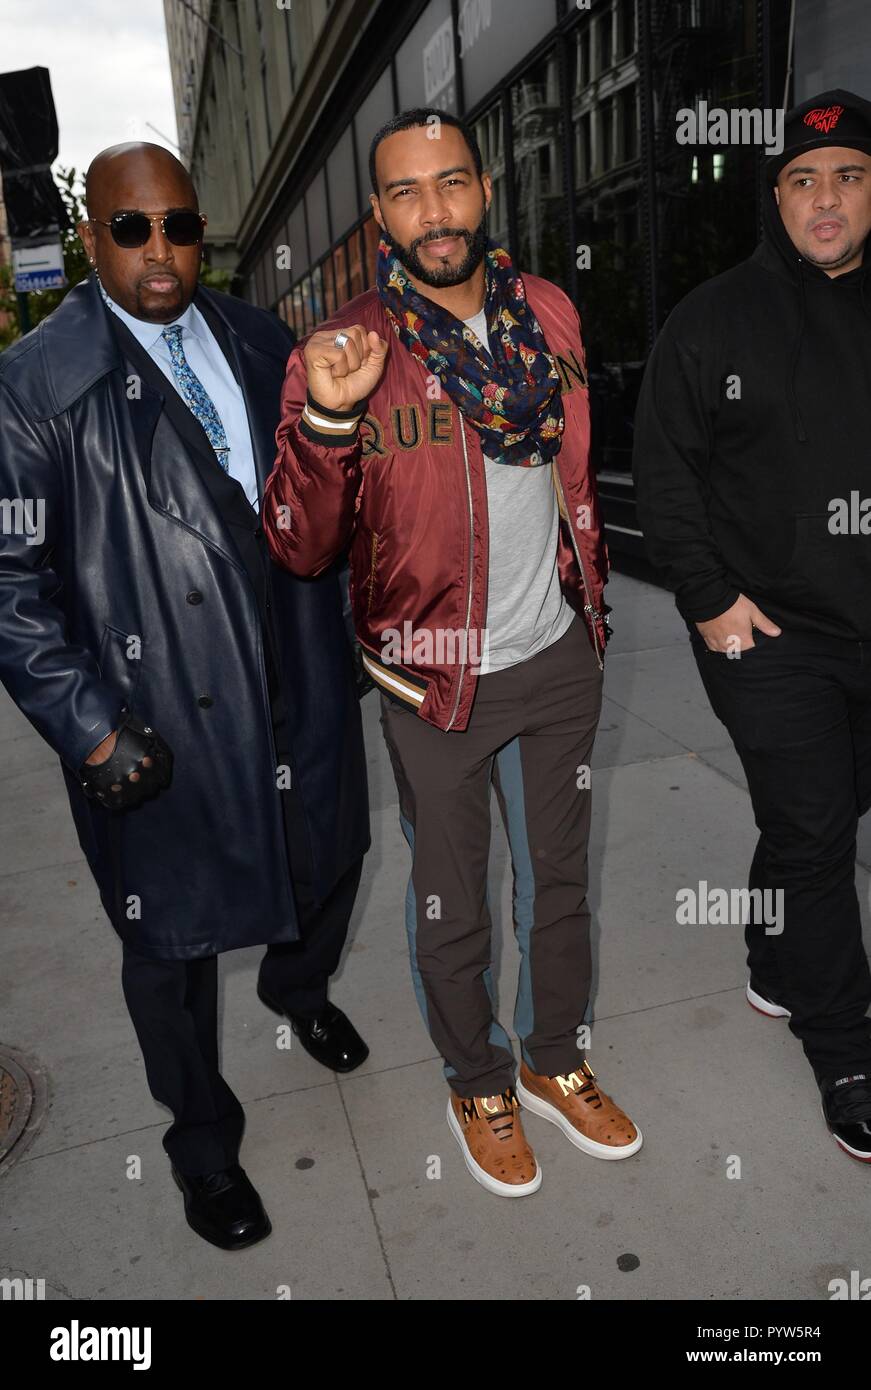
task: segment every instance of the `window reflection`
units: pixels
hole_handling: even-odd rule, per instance
[[[348,261],[349,297],[353,298],[362,293],[364,289],[363,274],[363,265],[361,247],[361,237],[359,232],[355,232],[347,239],[346,246]]]
[[[340,245],[333,251],[333,263],[335,283],[336,303],[337,307],[341,307],[349,298],[347,261],[344,243]]]
[[[322,264],[324,307],[324,318],[330,318],[335,312],[337,307],[333,269],[333,260],[328,256]]]
[[[297,284],[292,293],[293,315],[293,325],[298,337],[300,337],[306,332],[302,303],[302,294],[301,287]]]
[[[311,332],[315,326],[312,308],[312,291],[311,278],[307,276],[302,280],[300,288],[302,305],[303,323],[303,328],[305,333]]]
[[[517,231],[517,245],[514,259],[521,269],[540,275],[565,288],[568,253],[566,215],[562,177],[562,122],[556,54],[552,51],[511,87],[510,97],[513,129]]]
[[[474,123],[473,129],[481,151],[483,171],[490,173],[492,180],[492,199],[488,218],[489,236],[495,243],[508,249],[509,243],[509,231],[507,213],[507,187],[501,106],[496,106]]]
[[[316,325],[322,322],[326,316],[325,312],[322,271],[321,264],[313,268],[311,279],[312,296],[314,320]]]
[[[374,217],[370,216],[363,225],[363,231],[365,244],[367,273],[370,287],[376,285],[377,256],[381,230]]]

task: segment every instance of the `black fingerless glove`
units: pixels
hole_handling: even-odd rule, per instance
[[[108,759],[98,764],[83,764],[78,773],[85,794],[112,810],[129,810],[168,787],[171,780],[173,756],[169,747],[157,732],[134,715],[126,711],[119,727],[115,748]],[[138,781],[131,782],[128,775],[139,772]],[[151,757],[151,767],[143,766],[144,757]]]

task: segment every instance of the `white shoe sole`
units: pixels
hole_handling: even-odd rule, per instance
[[[505,1197],[521,1197],[533,1194],[541,1187],[542,1173],[536,1160],[536,1175],[530,1182],[523,1184],[513,1184],[503,1183],[491,1176],[478,1164],[469,1151],[461,1128],[454,1113],[450,1097],[447,1108],[447,1120],[450,1129],[460,1147],[466,1167],[479,1184],[494,1195]]]
[[[772,1018],[790,1018],[792,1012],[768,1000],[753,990],[748,980],[745,991],[748,1004],[758,1012]]]
[[[575,1147],[591,1156],[607,1160],[618,1160],[634,1155],[642,1148],[643,1138],[641,1131],[637,1129],[636,1139],[623,1146],[613,1146],[602,1144],[588,1138],[575,1129],[556,1107],[529,1092],[518,1078],[516,1086],[516,1093],[523,1106],[542,1118],[556,1124]]]

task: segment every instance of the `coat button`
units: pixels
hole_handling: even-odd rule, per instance
[[[198,698],[197,702],[200,707],[205,709],[213,706],[213,698],[208,695],[202,695]]]
[[[192,605],[197,605],[201,603],[203,599],[203,596],[201,592],[196,590],[191,590],[186,596],[186,601]]]

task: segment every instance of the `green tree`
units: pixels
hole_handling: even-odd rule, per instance
[[[90,269],[82,243],[75,229],[77,224],[85,217],[83,181],[74,167],[56,171],[55,179],[70,220],[70,226],[60,234],[67,284],[65,288],[28,293],[27,297],[31,326],[35,326],[58,306],[70,288],[86,277]],[[21,333],[12,267],[1,267],[0,272],[0,312],[6,311],[6,327],[0,326],[0,348],[5,348],[19,337]]]

